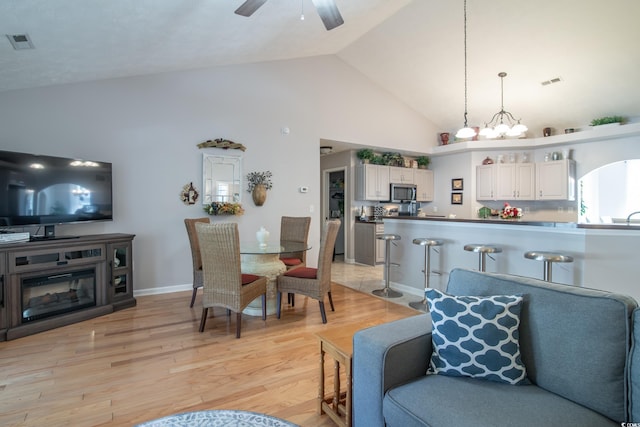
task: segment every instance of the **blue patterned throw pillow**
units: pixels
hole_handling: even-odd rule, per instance
[[[478,378],[511,384],[527,384],[526,371],[521,359],[519,344],[519,334],[520,314],[523,297],[515,295],[503,295],[483,297],[473,296],[452,296],[430,288],[427,292],[427,299],[433,326],[432,335],[433,351],[427,374],[437,374]]]

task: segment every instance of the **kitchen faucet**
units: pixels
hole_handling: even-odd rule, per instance
[[[630,225],[630,221],[631,217],[637,214],[640,214],[640,211],[637,211],[630,213],[627,218],[626,220],[626,224],[629,225]]]

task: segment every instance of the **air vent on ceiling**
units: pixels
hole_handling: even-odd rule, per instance
[[[17,50],[30,49],[34,49],[34,46],[28,34],[24,33],[25,34],[8,34],[6,35],[14,49]]]
[[[558,83],[562,81],[561,77],[557,77],[541,82],[542,87],[543,86],[546,86],[554,83]]]

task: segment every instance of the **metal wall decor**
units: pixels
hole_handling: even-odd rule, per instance
[[[212,148],[233,149],[239,149],[244,152],[247,148],[243,145],[223,138],[219,138],[214,140],[208,140],[198,144],[198,148],[202,149],[203,148]]]

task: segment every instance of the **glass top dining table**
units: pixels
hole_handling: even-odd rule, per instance
[[[307,251],[311,249],[311,246],[302,242],[282,241],[268,242],[266,246],[262,246],[256,241],[246,241],[244,242],[240,241],[240,255],[253,255],[276,254],[282,254]]]
[[[249,273],[267,277],[267,314],[274,314],[276,311],[276,288],[277,276],[285,272],[286,268],[285,264],[280,260],[280,255],[291,253],[297,253],[310,250],[311,246],[302,242],[282,241],[277,240],[269,242],[262,247],[257,240],[252,241],[240,241],[241,269],[243,273]],[[250,304],[243,312],[248,315],[257,316],[261,315],[261,306],[260,297]]]

